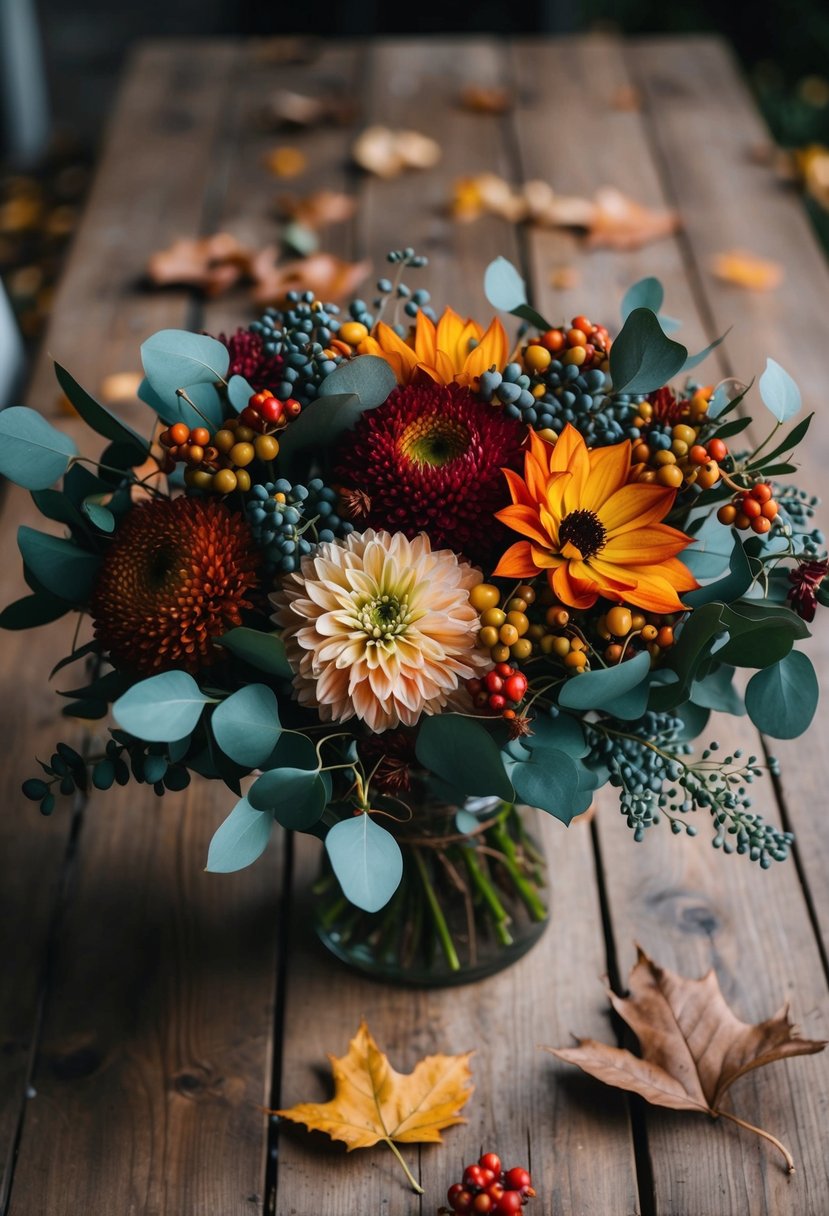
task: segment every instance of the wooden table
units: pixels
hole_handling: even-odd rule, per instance
[[[694,976],[714,965],[727,998],[745,1020],[760,1020],[789,1000],[806,1036],[828,1037],[827,948],[829,941],[829,742],[825,713],[804,740],[775,748],[784,765],[780,784],[757,787],[758,809],[797,832],[797,857],[765,874],[740,858],[724,859],[706,841],[675,838],[663,827],[635,846],[610,796],[602,795],[594,825],[544,825],[554,874],[554,922],[539,946],[513,969],[476,986],[446,992],[406,992],[355,978],[323,955],[308,932],[306,893],[316,848],[277,843],[254,868],[226,878],[203,873],[208,840],[229,806],[228,792],[201,784],[163,800],[134,785],[42,820],[19,793],[20,783],[57,737],[82,738],[80,726],[61,723],[45,676],[70,639],[61,626],[3,637],[0,661],[4,812],[0,825],[0,1077],[1,1211],[12,1216],[218,1216],[262,1212],[308,1216],[434,1213],[462,1164],[490,1145],[534,1170],[539,1216],[721,1216],[725,1213],[826,1216],[829,1055],[790,1061],[745,1078],[733,1089],[734,1108],[790,1145],[799,1168],[789,1180],[770,1146],[737,1129],[632,1103],[541,1053],[537,1045],[568,1043],[571,1031],[614,1040],[600,976],[623,982],[638,941],[662,962]],[[163,43],[142,48],[130,66],[88,209],[57,299],[47,349],[94,391],[106,373],[137,370],[139,341],[165,325],[224,330],[251,319],[242,295],[203,305],[184,292],[143,293],[136,288],[149,252],[180,236],[226,229],[259,245],[273,239],[272,200],[279,189],[262,164],[276,142],[302,147],[310,168],[285,188],[353,190],[360,201],[356,221],[324,233],[324,248],[381,263],[385,250],[409,243],[432,257],[427,283],[436,299],[486,319],[481,270],[499,252],[523,265],[539,308],[555,318],[582,312],[613,323],[623,289],[642,274],[659,275],[692,350],[733,324],[728,344],[711,359],[708,377],[759,375],[768,353],[794,372],[818,417],[803,455],[803,482],[819,489],[829,458],[826,406],[828,273],[797,198],[750,154],[767,136],[726,49],[715,40],[695,40],[421,41],[321,47],[310,64],[276,64],[260,46],[227,42]],[[468,1125],[448,1132],[445,1146],[408,1153],[426,1191],[422,1202],[405,1189],[397,1165],[383,1148],[349,1156],[319,1137],[277,1129],[262,1107],[327,1096],[326,1051],[342,1054],[362,1015],[401,1071],[427,1052],[477,1049]],[[564,193],[584,194],[611,183],[648,205],[679,208],[683,232],[635,253],[588,252],[569,234],[518,230],[496,218],[460,226],[445,214],[454,178],[489,169],[515,180],[542,178]],[[352,131],[331,127],[276,139],[256,123],[262,104],[277,85],[309,93],[343,89],[358,103],[354,131],[375,120],[435,134],[444,148],[439,168],[388,182],[356,176],[346,161]],[[710,256],[737,245],[781,262],[787,275],[777,292],[751,295],[713,279]],[[23,593],[13,531],[34,516],[26,494],[10,490],[2,510],[3,602]],[[521,103],[507,116],[472,115],[455,104],[461,85],[517,85]],[[49,355],[44,352],[29,399],[48,414],[57,408]],[[758,746],[746,718],[718,725],[729,745]],[[829,628],[820,617],[811,654],[829,679]],[[553,290],[551,272],[575,267],[578,286]],[[642,108],[618,108],[618,98],[633,88]]]

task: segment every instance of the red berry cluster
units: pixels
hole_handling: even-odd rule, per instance
[[[289,419],[296,417],[302,411],[300,402],[292,398],[281,401],[268,391],[264,390],[253,395],[240,415],[241,423],[257,433],[263,433],[274,427],[280,428],[285,426]]]
[[[470,1213],[483,1216],[514,1216],[535,1193],[529,1172],[521,1167],[513,1167],[505,1171],[497,1154],[489,1152],[482,1155],[477,1163],[465,1167],[462,1182],[452,1185],[446,1193],[450,1211],[456,1213]]]
[[[523,699],[527,691],[528,683],[526,676],[516,668],[503,662],[498,664],[482,679],[471,679],[466,682],[466,687],[472,698],[476,708],[511,718],[515,718],[515,709]]]
[[[729,503],[720,508],[717,517],[722,524],[744,530],[750,529],[760,535],[768,533],[779,510],[779,505],[773,496],[772,487],[767,483],[759,482],[751,488],[740,493]]]

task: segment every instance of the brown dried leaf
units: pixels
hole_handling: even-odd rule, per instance
[[[426,1057],[407,1075],[397,1073],[380,1050],[363,1020],[345,1056],[339,1059],[329,1054],[335,1087],[334,1098],[326,1103],[302,1103],[288,1109],[271,1112],[344,1142],[350,1150],[370,1147],[382,1141],[388,1144],[399,1160],[416,1190],[421,1191],[393,1143],[441,1142],[441,1130],[467,1121],[458,1113],[473,1093],[469,1063],[471,1052],[453,1056],[437,1055]]]
[[[579,285],[581,281],[581,273],[578,268],[571,266],[562,266],[553,269],[550,273],[549,279],[549,283],[552,288],[563,291],[573,289]]]
[[[633,1091],[655,1105],[725,1117],[773,1142],[783,1153],[790,1171],[795,1168],[790,1153],[773,1136],[720,1109],[720,1100],[735,1081],[749,1071],[790,1056],[812,1054],[822,1051],[826,1043],[802,1039],[789,1019],[787,1006],[763,1023],[752,1025],[739,1021],[725,1001],[713,970],[698,980],[690,980],[658,966],[639,947],[638,958],[629,978],[630,996],[625,998],[608,993],[612,1006],[638,1037],[641,1059],[631,1052],[590,1039],[578,1039],[575,1048],[545,1049],[611,1086]]]
[[[140,372],[120,372],[107,375],[101,381],[100,398],[106,405],[129,401],[136,399],[143,377]]]
[[[343,125],[351,121],[354,115],[354,103],[345,98],[337,95],[310,96],[288,89],[280,88],[270,95],[261,115],[263,122],[274,128],[286,127],[305,128],[328,123],[338,125]]]
[[[829,210],[829,148],[818,144],[812,144],[795,152],[795,162],[806,192],[825,210]]]
[[[508,112],[514,106],[514,98],[510,89],[504,87],[469,84],[462,89],[459,98],[459,103],[461,107],[474,113],[498,115]]]
[[[390,129],[381,125],[367,127],[352,144],[352,157],[361,168],[383,178],[393,178],[408,168],[423,169],[432,167],[440,160],[441,150],[436,141],[415,131]]]
[[[640,111],[643,107],[643,98],[640,90],[632,85],[622,85],[615,92],[611,100],[611,107],[616,110],[627,112]]]
[[[277,201],[278,209],[282,218],[296,222],[307,228],[314,230],[350,219],[355,212],[357,205],[357,198],[339,192],[322,190],[303,197],[289,195],[281,196]]]
[[[315,253],[308,257],[280,265],[276,265],[276,249],[268,246],[251,259],[251,275],[255,281],[254,300],[261,307],[285,305],[288,291],[312,291],[318,298],[334,302],[351,296],[372,270],[369,261],[350,263],[328,253]]]
[[[712,273],[721,280],[732,285],[755,291],[771,291],[780,286],[784,276],[783,267],[775,261],[763,258],[751,252],[743,250],[733,250],[715,255],[711,265]]]
[[[587,241],[590,248],[605,247],[624,251],[637,249],[649,243],[672,235],[681,227],[678,213],[672,210],[655,210],[644,207],[614,187],[603,187],[596,192],[595,199],[596,210],[588,230]]]
[[[246,274],[252,256],[251,251],[230,234],[219,233],[205,238],[189,238],[179,239],[166,249],[152,254],[147,265],[147,277],[155,286],[184,285],[199,288],[209,296],[216,296],[229,289]]]

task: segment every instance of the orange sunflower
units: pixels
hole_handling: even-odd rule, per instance
[[[601,597],[661,614],[684,610],[678,594],[693,590],[699,585],[677,556],[691,541],[684,533],[661,522],[672,508],[676,491],[655,484],[629,483],[631,442],[627,441],[588,451],[581,433],[569,424],[553,446],[530,430],[530,447],[525,456],[524,478],[505,468],[513,503],[495,516],[527,539],[514,543],[503,555],[493,574],[524,579],[546,572],[550,586],[560,602],[574,609],[588,609]]]
[[[485,333],[472,319],[464,320],[448,307],[436,325],[420,310],[417,316],[413,345],[398,336],[392,328],[381,322],[376,325],[373,335],[360,342],[359,353],[376,355],[385,359],[393,369],[400,385],[410,384],[420,371],[439,384],[455,383],[474,388],[481,374],[492,367],[501,370],[507,365],[509,350],[506,333],[500,321],[494,317]]]

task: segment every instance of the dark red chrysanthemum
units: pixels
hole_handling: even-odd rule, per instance
[[[492,516],[510,501],[502,467],[519,470],[523,461],[524,425],[474,397],[467,388],[454,384],[442,385],[426,379],[395,389],[384,405],[363,413],[355,429],[344,437],[334,478],[343,488],[346,503],[349,492],[360,491],[362,506],[360,525],[404,532],[409,538],[426,531],[434,548],[448,547],[481,564],[504,548],[506,532]]]
[[[818,591],[829,570],[829,561],[808,561],[800,563],[788,576],[793,585],[789,591],[787,596],[795,612],[804,620],[808,622],[813,621],[816,613]]]
[[[372,773],[371,785],[379,791],[394,794],[406,792],[412,789],[411,771],[418,766],[415,751],[415,736],[413,732],[399,729],[385,732],[382,736],[370,736],[357,742],[361,760],[368,771]]]
[[[124,518],[106,554],[90,605],[96,635],[116,666],[147,675],[174,668],[194,672],[211,663],[217,655],[211,640],[241,623],[241,610],[252,606],[245,596],[256,580],[255,571],[260,559],[246,521],[219,502],[182,497],[153,501],[135,506]]]
[[[266,389],[274,390],[282,379],[282,369],[284,361],[280,355],[268,355],[265,351],[262,336],[248,329],[240,328],[230,337],[220,334],[219,339],[228,349],[231,357],[227,376],[238,375],[244,377],[257,392]]]

